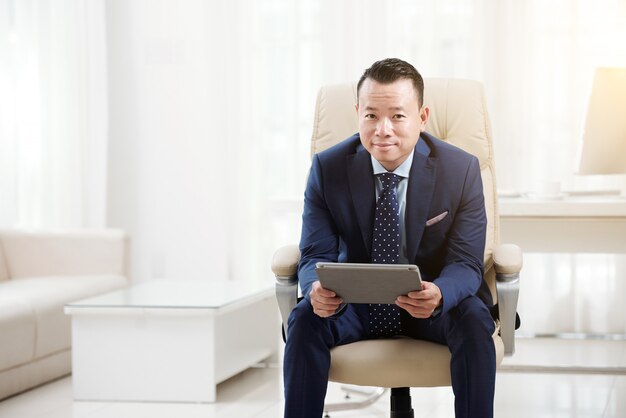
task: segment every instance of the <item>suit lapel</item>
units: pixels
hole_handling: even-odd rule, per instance
[[[350,191],[352,200],[365,247],[369,255],[371,255],[371,249],[372,233],[375,205],[375,187],[370,154],[363,147],[359,147],[359,151],[354,154],[347,156],[347,166]]]
[[[410,173],[406,199],[405,226],[407,237],[407,254],[409,263],[413,263],[416,257],[419,246],[423,233],[434,191],[437,158],[429,155],[429,149],[422,136],[417,145]]]

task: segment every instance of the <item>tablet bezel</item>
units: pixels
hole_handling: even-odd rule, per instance
[[[407,294],[412,291],[420,291],[422,280],[418,266],[411,264],[382,264],[348,263],[318,262],[316,266],[316,272],[322,287],[333,291],[347,303],[378,303],[393,304],[398,296]]]

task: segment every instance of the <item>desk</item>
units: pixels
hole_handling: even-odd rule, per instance
[[[626,253],[626,199],[615,197],[610,198],[590,197],[567,197],[557,200],[519,197],[517,198],[500,198],[499,203],[501,234],[501,242],[518,244],[525,252],[592,253]]]
[[[501,241],[520,245],[525,253],[525,263],[518,307],[523,325],[516,335],[555,338],[542,343],[526,340],[521,346],[532,350],[504,362],[501,370],[536,373],[541,372],[590,374],[625,374],[626,370],[622,363],[613,360],[581,358],[573,359],[567,356],[583,344],[601,344],[600,340],[626,340],[626,328],[623,299],[626,289],[623,278],[626,247],[626,199],[615,197],[610,198],[592,197],[567,197],[557,200],[520,197],[499,199]],[[532,346],[542,347],[558,345],[563,354],[545,361],[533,357]],[[569,350],[562,350],[572,344],[570,338],[590,340],[573,344]],[[593,292],[587,291],[591,276],[596,286]],[[601,348],[612,347],[605,342]]]

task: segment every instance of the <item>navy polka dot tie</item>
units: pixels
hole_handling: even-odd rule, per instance
[[[372,250],[372,263],[394,264],[398,263],[400,251],[400,225],[399,206],[396,194],[397,185],[403,177],[390,173],[382,173],[377,175],[381,182],[383,187],[378,199],[376,207],[373,233]],[[392,304],[369,304],[369,320],[370,332],[373,337],[389,337],[400,333],[401,329],[400,316],[400,308]]]

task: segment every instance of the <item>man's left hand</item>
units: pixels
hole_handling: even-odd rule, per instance
[[[396,305],[407,311],[412,317],[419,318],[429,318],[433,313],[435,309],[441,305],[442,301],[442,295],[440,289],[435,284],[425,281],[422,284],[422,291],[417,291],[409,292],[407,296],[399,296],[396,300]]]

